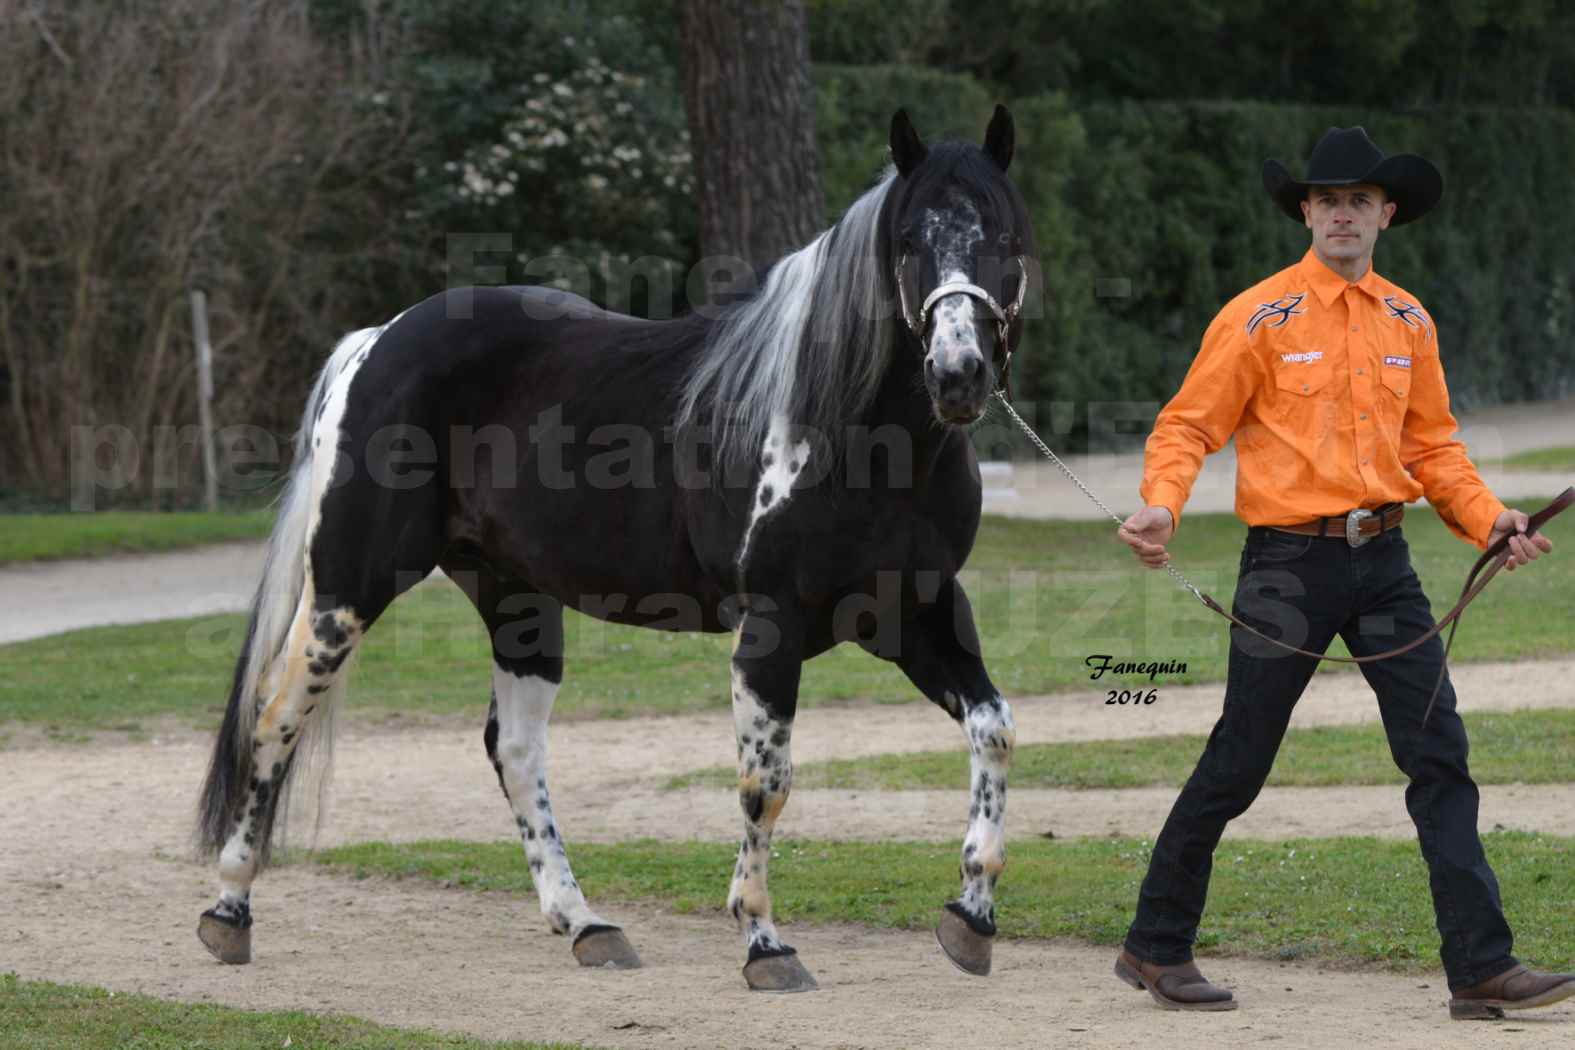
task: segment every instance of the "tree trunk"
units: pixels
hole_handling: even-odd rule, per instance
[[[818,153],[814,132],[814,98],[809,66],[807,25],[803,0],[681,0],[685,98],[696,168],[702,254],[709,259],[730,255],[758,269],[810,241],[824,224]]]

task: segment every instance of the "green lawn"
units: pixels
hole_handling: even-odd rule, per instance
[[[100,989],[17,979],[14,974],[0,974],[0,1045],[7,1050],[272,1050],[285,1046],[299,1050],[578,1050],[577,1044],[490,1041],[433,1032],[391,1028],[350,1017],[290,1011],[248,1011],[218,1006],[175,1003],[140,995],[107,992]]]
[[[1190,775],[1207,739],[1205,735],[1177,735],[1076,743],[1023,745],[1015,749],[1010,775],[1011,788],[1122,788],[1182,785]],[[1471,769],[1478,784],[1566,783],[1575,778],[1575,710],[1538,710],[1533,711],[1463,715],[1472,744]],[[1400,784],[1406,780],[1393,763],[1382,728],[1374,725],[1293,730],[1287,734],[1268,781],[1269,785],[1308,786]],[[956,750],[875,756],[870,758],[803,763],[794,767],[793,787],[877,790],[960,789],[969,784],[968,755],[960,739]],[[737,782],[736,769],[716,767],[676,777],[667,786],[674,788],[704,785],[731,787]]]
[[[239,512],[122,512],[11,514],[0,515],[0,564],[166,550],[225,541],[267,537],[273,521],[272,509]]]
[[[1113,537],[1113,524],[986,519],[964,580],[973,598],[992,677],[1007,696],[1091,687],[1085,656],[1186,661],[1187,673],[1163,677],[1158,686],[1223,678],[1228,637],[1221,620],[1160,573],[1143,570]],[[202,727],[218,723],[245,619],[231,615],[133,626],[97,628],[0,648],[0,726],[10,719],[69,733],[86,729],[135,728],[149,719],[172,714]],[[423,586],[400,598],[370,633],[351,690],[351,705],[383,712],[483,715],[489,690],[490,655],[479,619],[455,587]],[[613,625],[574,614],[567,620],[567,678],[557,707],[561,717],[616,717],[728,706],[727,636],[681,635]],[[1551,656],[1575,650],[1567,625],[1575,618],[1575,557],[1555,555],[1526,570],[1500,576],[1466,616],[1454,652],[1461,661]],[[908,701],[918,694],[897,669],[851,646],[842,646],[806,665],[800,694],[805,705],[850,698]],[[1234,583],[1244,528],[1230,515],[1188,515],[1173,546],[1176,562],[1194,581],[1227,603]],[[1418,510],[1405,523],[1415,565],[1444,609],[1476,551],[1452,537],[1432,513]],[[1572,530],[1562,519],[1549,530],[1556,537]]]
[[[1437,942],[1425,868],[1414,843],[1361,837],[1275,842],[1228,840],[1217,853],[1210,903],[1197,943],[1204,953],[1374,963],[1398,970],[1437,969]],[[836,843],[780,838],[773,846],[771,881],[774,914],[784,923],[853,922],[879,927],[929,929],[942,902],[957,892],[958,843]],[[1114,946],[1125,932],[1148,857],[1148,843],[1134,840],[1062,840],[1014,839],[997,898],[997,921],[1004,937],[1068,937]],[[610,846],[582,844],[571,847],[577,878],[593,901],[653,900],[679,912],[714,912],[719,923],[736,850],[729,844],[646,842]],[[1575,839],[1523,833],[1493,833],[1484,837],[1517,938],[1517,954],[1545,969],[1575,965],[1575,890],[1567,876],[1575,857]],[[359,877],[381,876],[415,878],[464,888],[532,896],[530,878],[517,841],[486,844],[435,841],[400,845],[376,843],[339,848],[318,855],[316,863]]]
[[[1503,467],[1508,470],[1533,471],[1540,472],[1563,471],[1575,473],[1575,447],[1565,446],[1524,451],[1507,457],[1503,461]],[[1521,508],[1526,509],[1527,504]]]

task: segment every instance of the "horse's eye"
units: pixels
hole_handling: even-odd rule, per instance
[[[1000,234],[998,238],[998,243],[1004,248],[1010,249],[1013,241],[1013,235],[1008,231]]]

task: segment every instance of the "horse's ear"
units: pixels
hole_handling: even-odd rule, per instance
[[[892,158],[900,174],[906,177],[926,158],[927,150],[904,109],[898,109],[893,115],[890,132],[890,146]]]
[[[1015,141],[1014,124],[1011,114],[1003,105],[997,104],[991,121],[986,132],[984,150],[996,163],[1003,172],[1007,170],[1013,155]]]

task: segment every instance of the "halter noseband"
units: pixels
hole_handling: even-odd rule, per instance
[[[1005,359],[1000,373],[1003,388],[1009,372],[1013,352],[1008,339],[1009,328],[1020,312],[1025,297],[1028,280],[1027,268],[1021,256],[1014,256],[1011,261],[1017,264],[1020,278],[1012,301],[1004,307],[996,298],[978,285],[964,281],[952,281],[939,285],[926,296],[916,315],[911,309],[903,274],[908,256],[900,256],[895,266],[895,276],[903,319],[915,336],[922,340],[930,324],[933,308],[940,299],[955,294],[964,294],[984,304],[990,311],[996,322],[999,341],[1005,352]]]

